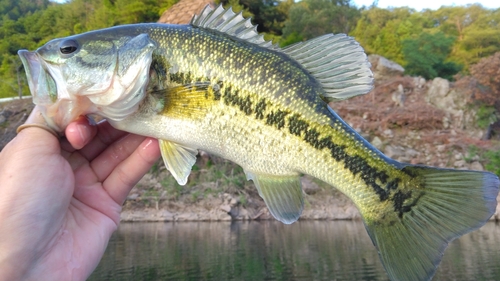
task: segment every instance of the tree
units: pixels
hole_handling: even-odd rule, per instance
[[[283,31],[283,36],[286,41],[288,37],[300,38],[305,40],[329,33],[349,33],[355,26],[360,16],[360,11],[347,0],[304,0],[292,6],[289,11],[289,16],[285,24]]]
[[[282,1],[278,0],[220,0],[218,2],[223,4],[225,8],[232,7],[233,11],[237,13],[241,11],[243,12],[243,16],[247,18],[251,16],[253,24],[257,24],[257,28],[258,32],[267,34],[271,37],[276,37],[281,35],[288,12],[289,8],[293,5],[293,0],[286,0]]]
[[[416,36],[421,33],[425,27],[431,26],[429,20],[414,10],[406,7],[388,10],[375,7],[369,9],[362,12],[362,15],[355,28],[352,34],[368,53],[381,55],[398,63],[404,65],[406,64],[402,50],[403,46],[402,44],[403,40]]]
[[[438,32],[433,34],[424,32],[414,39],[407,39],[403,41],[403,52],[407,63],[405,67],[407,73],[410,74],[423,76],[427,79],[432,79],[439,76],[450,80],[462,68],[457,64],[446,60],[451,50],[455,38],[446,35],[442,32]]]
[[[457,38],[452,48],[450,59],[464,65],[466,70],[471,65],[478,62],[481,58],[489,56],[500,50],[500,9],[494,10],[486,9],[477,3],[472,5],[452,7],[443,7],[429,14],[434,23],[434,28]]]

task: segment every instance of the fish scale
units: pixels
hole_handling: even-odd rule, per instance
[[[80,115],[97,114],[106,118],[114,128],[159,139],[164,164],[180,185],[186,184],[199,148],[239,164],[256,187],[273,217],[289,225],[298,219],[304,207],[304,196],[301,188],[300,175],[307,174],[332,185],[350,198],[358,208],[369,235],[391,280],[430,280],[434,274],[446,247],[452,240],[483,225],[494,214],[500,182],[497,176],[487,172],[450,170],[400,163],[385,156],[342,120],[326,103],[365,94],[371,90],[373,79],[364,50],[349,36],[329,34],[281,49],[265,41],[247,19],[220,6],[214,10],[208,7],[188,25],[141,24],[120,26],[53,40],[34,52],[18,51],[27,73],[34,102],[40,107],[49,126],[59,132]]]

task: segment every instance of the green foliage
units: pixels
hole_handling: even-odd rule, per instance
[[[432,79],[439,76],[448,79],[452,79],[453,76],[460,71],[461,67],[455,63],[445,61],[451,50],[452,45],[455,40],[452,36],[447,36],[442,32],[438,32],[433,34],[424,32],[414,39],[407,39],[403,40],[403,52],[406,62],[406,73],[413,75],[420,75],[427,79]]]
[[[293,0],[280,1],[266,0],[218,0],[217,3],[222,3],[225,8],[232,7],[234,12],[239,13],[237,12],[243,11],[243,17],[251,17],[253,23],[258,25],[256,29],[260,32],[276,36],[280,36],[288,13],[289,8],[293,5]]]
[[[464,159],[467,163],[471,163],[472,162],[474,157],[477,156],[479,152],[479,148],[478,147],[474,145],[470,145],[468,148],[467,153],[464,157]]]
[[[492,172],[499,176],[500,176],[500,150],[490,150],[492,151],[488,151],[484,154],[487,160],[487,163],[485,167],[488,171]]]
[[[296,32],[294,32],[290,34],[286,37],[281,39],[283,40],[280,41],[280,46],[282,47],[293,44],[299,42],[303,41],[304,39],[301,35]]]
[[[458,39],[454,44],[450,59],[465,66],[465,70],[471,65],[477,63],[481,58],[489,56],[500,50],[500,10],[489,10],[484,8],[478,4],[472,4],[474,5],[451,7],[443,7],[438,10],[431,13],[430,16],[434,22],[434,28],[439,30],[450,36],[454,36]]]
[[[481,106],[480,106],[477,112],[476,119],[477,126],[480,128],[485,129],[491,124],[497,121],[498,120],[498,116],[496,114],[497,112],[494,106],[489,106],[483,105]]]
[[[402,50],[402,41],[422,32],[423,29],[432,25],[422,14],[418,13],[411,9],[407,8],[399,8],[390,10],[382,9],[376,7],[372,7],[368,10],[363,11],[361,17],[351,35],[355,37],[365,49],[369,53],[381,55],[398,63],[403,65],[407,62],[405,62]]]
[[[435,34],[440,32],[451,38],[457,38],[450,46],[450,51],[443,63],[435,66],[440,71],[437,71],[451,80],[451,73],[459,72],[461,64],[466,72],[471,64],[478,62],[480,58],[486,57],[500,50],[500,10],[488,10],[477,4],[465,6],[443,7],[435,11],[427,10],[420,12],[407,8],[381,9],[373,6],[363,11],[361,17],[351,35],[355,37],[365,49],[369,53],[382,55],[405,66],[410,62],[403,53],[403,41],[407,39],[418,39],[422,33]],[[431,72],[427,61],[422,68]],[[412,70],[408,66],[406,70]]]
[[[283,36],[286,41],[294,41],[290,38],[296,39],[300,37],[306,40],[328,33],[348,33],[355,26],[357,21],[360,16],[360,12],[356,7],[352,6],[350,1],[346,0],[304,0],[297,3],[290,8],[288,17],[283,30]]]

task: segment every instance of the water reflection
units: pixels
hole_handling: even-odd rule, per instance
[[[288,226],[275,221],[252,222],[182,223],[123,223],[113,237],[99,266],[89,280],[388,280],[374,248],[366,232],[362,223],[346,221],[301,221]],[[433,280],[500,280],[500,227],[491,222],[479,231],[465,236],[451,244],[447,251],[440,268]]]

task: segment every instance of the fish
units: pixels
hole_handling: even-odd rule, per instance
[[[358,208],[367,231],[391,280],[431,280],[448,244],[459,236],[479,228],[495,213],[500,182],[497,176],[489,172],[446,169],[401,163],[387,157],[351,128],[327,103],[367,94],[373,88],[373,76],[364,50],[353,38],[343,34],[329,34],[281,48],[265,40],[250,20],[223,7],[212,8],[208,6],[187,25],[147,23],[118,26],[52,40],[35,51],[20,50],[19,55],[25,68],[34,103],[41,108],[48,126],[59,132],[80,115],[100,115],[117,129],[158,139],[164,164],[180,185],[185,185],[198,152],[202,150],[229,160],[241,166],[248,179],[252,180],[272,215],[287,225],[298,220],[305,205],[300,177],[306,174],[329,184],[349,197]]]

